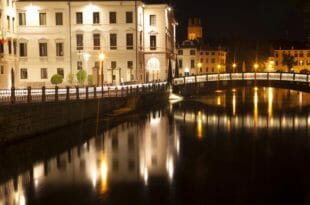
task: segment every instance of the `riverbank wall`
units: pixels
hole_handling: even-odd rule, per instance
[[[123,97],[115,97],[77,100],[57,102],[31,103],[8,105],[0,106],[0,145],[15,143],[39,134],[46,133],[52,130],[63,127],[68,126],[81,121],[93,118],[101,118],[105,115],[113,114],[115,112],[120,115],[124,112],[133,112],[136,110],[141,110],[149,108],[155,105],[164,104],[168,102],[168,95],[165,90],[160,92],[148,93]]]

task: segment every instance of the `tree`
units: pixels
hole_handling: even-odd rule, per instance
[[[63,81],[63,77],[62,76],[58,74],[54,74],[51,78],[51,83],[55,85],[61,84]]]
[[[168,84],[170,84],[171,86],[173,78],[172,74],[172,70],[171,61],[169,58],[168,67],[168,75],[167,80]]]
[[[292,56],[288,54],[283,54],[283,59],[282,64],[287,66],[288,70],[288,72],[291,72],[291,70],[296,62],[294,56]]]
[[[81,85],[85,85],[84,84],[87,78],[87,72],[85,70],[81,69],[82,70],[78,71],[77,75],[76,73],[78,83]]]

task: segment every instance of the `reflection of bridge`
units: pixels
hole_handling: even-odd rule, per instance
[[[253,73],[248,72],[244,73],[231,73],[211,74],[207,74],[201,75],[176,78],[173,81],[175,91],[184,91],[185,88],[193,89],[187,91],[191,93],[200,89],[202,90],[206,90],[223,89],[228,87],[249,86],[261,86],[276,87],[310,92],[310,79],[309,74],[285,73],[258,72]]]

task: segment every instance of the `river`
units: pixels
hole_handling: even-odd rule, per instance
[[[83,123],[47,134],[0,150],[0,205],[13,204],[23,205],[28,204],[310,204],[310,94],[294,91],[269,88],[246,88],[214,92],[198,98],[194,98],[143,114],[106,129],[102,126],[105,121]]]

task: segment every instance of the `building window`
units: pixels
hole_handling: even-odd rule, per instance
[[[178,63],[180,68],[184,67],[183,66],[183,62],[181,58]]]
[[[39,53],[40,57],[46,57],[47,55],[47,43],[39,43]]]
[[[12,54],[12,41],[10,39],[8,42],[8,50],[9,54]]]
[[[93,42],[94,50],[100,50],[100,34],[93,34]]]
[[[56,12],[55,15],[55,19],[56,25],[63,25],[63,13],[61,12]]]
[[[196,53],[196,51],[194,50],[190,50],[190,55],[195,55]]]
[[[128,69],[132,69],[133,67],[133,61],[127,61],[127,67]]]
[[[82,70],[83,69],[83,65],[82,61],[77,61],[77,70]]]
[[[109,20],[110,24],[115,24],[117,22],[116,17],[116,12],[109,12]]]
[[[41,79],[47,79],[48,77],[47,68],[41,68]]]
[[[191,61],[191,68],[195,68],[195,60],[191,60],[190,63]]]
[[[10,30],[10,18],[11,17],[7,16],[7,29]]]
[[[100,22],[99,12],[93,12],[93,24],[99,24]]]
[[[215,52],[211,52],[211,55],[215,55]]]
[[[15,18],[13,16],[12,21],[12,27],[14,33],[15,30]]]
[[[117,62],[115,61],[111,61],[111,69],[116,69],[117,65]]]
[[[76,34],[76,38],[77,50],[83,50],[83,34]]]
[[[83,24],[83,13],[81,12],[76,12],[76,24]]]
[[[19,25],[21,26],[25,26],[26,24],[26,15],[23,11],[23,13],[19,13],[18,15],[19,19]]]
[[[178,55],[183,55],[183,50],[178,50]]]
[[[126,44],[128,50],[129,48],[129,50],[133,49],[133,34],[131,33],[127,33],[126,36]]]
[[[110,34],[110,49],[113,50],[117,49],[117,34]]]
[[[28,75],[27,68],[21,68],[20,71],[20,78],[23,79],[27,79],[28,77]]]
[[[8,8],[10,5],[10,0],[8,0],[6,2]]]
[[[4,74],[4,66],[2,64],[0,67],[0,74]]]
[[[126,23],[133,23],[133,12],[129,12],[131,11],[127,12],[126,13]]]
[[[213,57],[211,60],[211,63],[215,63],[215,59]]]
[[[156,15],[150,15],[149,17],[151,18],[149,19],[150,21],[149,20],[150,26],[155,26],[156,24]]]
[[[13,42],[13,52],[15,56],[17,53],[17,43],[15,39]]]
[[[156,36],[155,35],[151,35],[150,38],[150,49],[152,50],[156,50]]]
[[[63,78],[64,76],[64,69],[62,68],[57,68],[57,74],[62,76]]]
[[[27,55],[27,43],[19,43],[19,51],[20,57],[26,57]]]
[[[46,13],[39,13],[39,25],[46,25]]]
[[[56,56],[60,57],[64,56],[64,44],[61,42],[57,43],[56,44]]]
[[[3,43],[0,43],[0,53],[3,54],[4,50]]]

